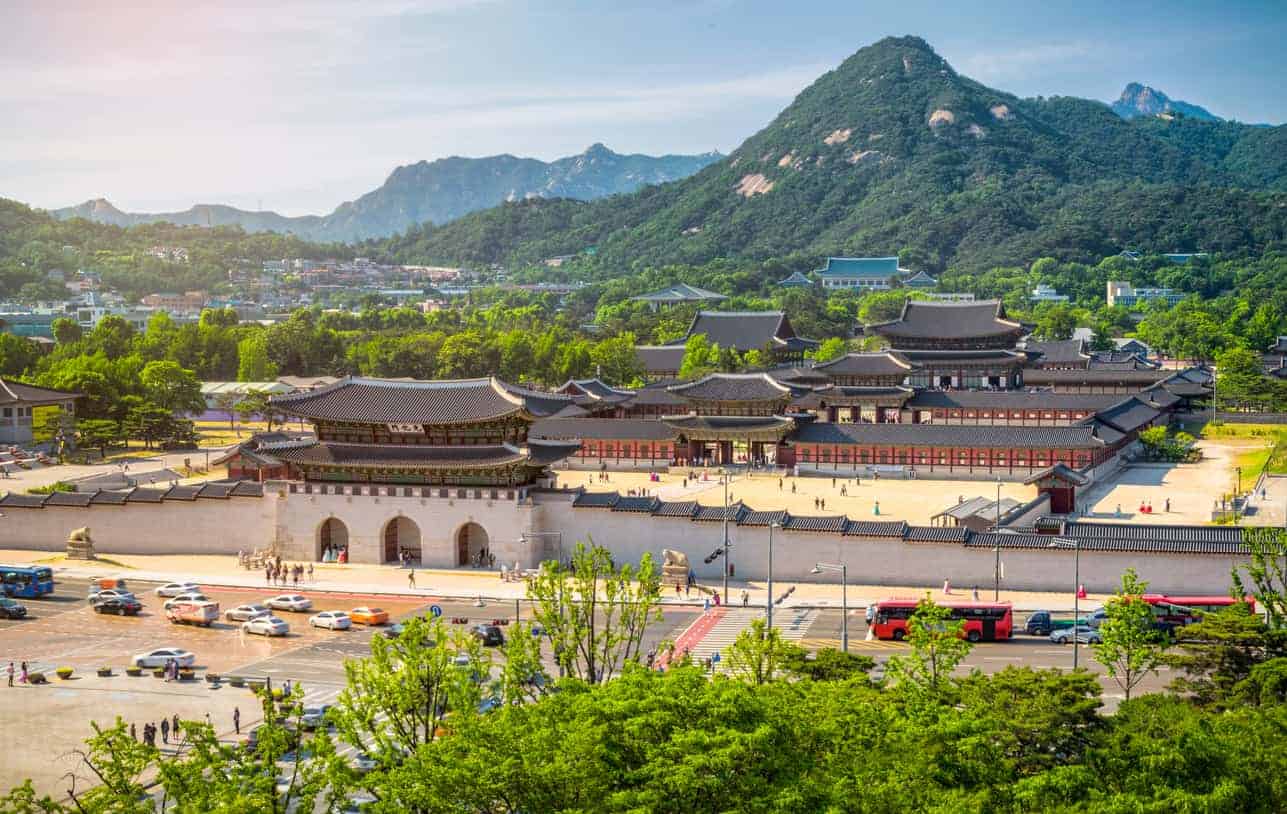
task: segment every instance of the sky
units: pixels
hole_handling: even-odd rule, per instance
[[[889,35],[921,35],[961,73],[1018,96],[1069,95],[1112,101],[1128,81],[1140,81],[1224,117],[1253,122],[1287,122],[1287,2],[1221,2],[925,2],[703,0],[636,2],[630,0],[208,0],[202,3],[126,0],[0,0],[0,195],[49,209],[104,196],[126,211],[174,211],[203,202],[291,214],[323,213],[380,185],[396,166],[453,155],[478,156],[505,153],[551,160],[602,142],[618,152],[669,153],[728,152],[766,123],[812,80],[863,46]]]

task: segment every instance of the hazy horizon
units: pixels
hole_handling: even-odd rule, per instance
[[[84,0],[48,7],[21,0],[8,4],[0,110],[15,125],[0,136],[0,195],[52,210],[103,196],[125,211],[176,211],[202,202],[296,214],[322,214],[380,185],[396,166],[455,155],[474,157],[504,153],[550,160],[579,153],[596,141],[620,153],[727,153],[768,121],[808,84],[856,50],[887,35],[920,35],[963,74],[1019,96],[1068,95],[1110,101],[1133,80],[1230,119],[1276,123],[1287,119],[1282,38],[1287,7],[1276,3],[1085,3],[1073,8],[1035,8],[1015,2],[993,3],[983,10],[904,3],[893,9],[872,3],[829,0],[806,7],[732,0],[616,5],[548,1],[537,8],[504,0],[369,0],[359,5],[330,0],[281,2],[262,9],[245,0],[157,10],[126,2],[104,11]]]

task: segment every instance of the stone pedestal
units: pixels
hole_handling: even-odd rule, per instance
[[[95,560],[93,546],[88,527],[72,531],[67,541],[67,551],[66,555],[68,559],[89,560]]]

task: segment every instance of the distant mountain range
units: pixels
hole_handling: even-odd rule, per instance
[[[1218,122],[1223,120],[1200,106],[1182,101],[1170,99],[1166,94],[1151,87],[1133,81],[1127,85],[1119,97],[1111,106],[1112,110],[1126,120],[1141,116],[1152,116],[1180,114],[1186,117],[1206,121]]]
[[[595,247],[591,264],[605,277],[673,264],[697,265],[724,258],[750,263],[784,259],[795,269],[829,256],[903,256],[911,269],[970,271],[1025,264],[1042,256],[1094,261],[1127,248],[1144,251],[1262,251],[1287,242],[1287,126],[1263,127],[1184,115],[1123,117],[1103,102],[1072,97],[1020,98],[963,76],[919,37],[900,37],[866,46],[801,91],[790,105],[728,155],[683,180],[597,201],[530,200],[475,212],[442,226],[419,227],[385,242],[384,254],[404,262],[526,264]],[[1127,96],[1150,110],[1154,103],[1182,110],[1159,93],[1128,90]]]
[[[621,155],[597,142],[581,154],[547,162],[505,154],[482,158],[453,157],[397,167],[381,187],[335,209],[330,215],[290,217],[267,211],[252,212],[225,205],[198,204],[182,212],[156,213],[127,213],[101,198],[51,212],[60,219],[80,218],[120,226],[157,222],[205,226],[239,225],[248,232],[274,231],[322,241],[352,241],[389,236],[421,223],[443,224],[469,213],[508,201],[554,197],[587,200],[636,191],[641,187],[682,179],[723,157],[719,154],[647,156],[639,154]]]

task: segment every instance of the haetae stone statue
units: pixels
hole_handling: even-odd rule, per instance
[[[83,527],[70,532],[67,542],[67,558],[72,559],[78,559],[91,560],[95,559],[92,540],[89,527]]]
[[[663,549],[662,584],[667,585],[676,585],[683,586],[687,584],[690,568],[688,557],[685,553],[669,549]]]

